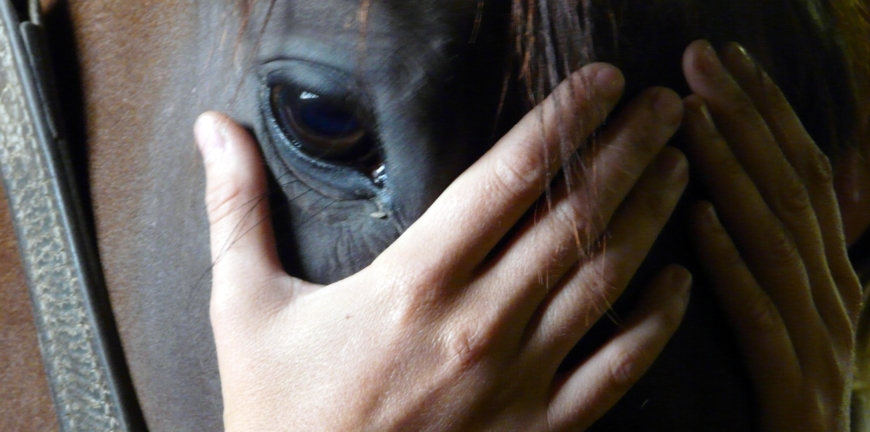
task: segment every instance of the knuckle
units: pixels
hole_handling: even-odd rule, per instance
[[[829,393],[833,395],[842,394],[842,390],[848,386],[854,369],[854,361],[852,357],[852,350],[845,351],[835,350],[826,351],[824,359],[826,372],[823,376],[828,377],[827,387],[829,388]]]
[[[776,195],[776,203],[777,209],[784,218],[792,215],[805,215],[809,212],[813,211],[809,197],[805,187],[797,178],[781,182]]]
[[[449,371],[455,375],[462,375],[473,370],[486,358],[491,342],[486,333],[473,326],[465,325],[446,332],[443,343],[446,359],[444,363]]]
[[[828,333],[835,346],[851,352],[856,342],[854,337],[857,332],[858,319],[855,305],[848,304],[845,299],[842,298],[843,304],[836,304],[826,308],[818,308],[828,329]]]
[[[564,89],[566,96],[571,99],[572,109],[581,116],[582,121],[591,126],[596,126],[605,119],[609,111],[608,106],[616,102],[621,94],[625,83],[624,77],[620,71],[615,70],[616,74],[613,78],[614,87],[602,88],[588,75],[587,71],[582,70],[571,75],[568,84]],[[563,87],[558,87],[559,94],[563,91]]]
[[[780,223],[778,223],[768,231],[766,242],[767,246],[765,250],[767,258],[777,265],[785,266],[799,260],[799,254],[790,236],[784,230]]]
[[[509,154],[495,159],[492,170],[492,181],[495,182],[493,189],[512,198],[522,195],[526,191],[537,186],[543,187],[542,178],[546,178],[543,174],[547,168],[545,157],[538,152],[543,151],[528,143],[522,146],[517,146],[514,151]]]
[[[807,163],[806,172],[806,180],[807,184],[814,185],[828,186],[833,184],[834,175],[832,165],[828,157],[818,149],[814,148],[810,150],[812,154],[810,159]]]
[[[636,380],[640,371],[640,360],[644,355],[644,351],[639,347],[634,349],[623,349],[615,350],[613,354],[606,361],[609,380],[615,390],[621,391],[630,387]]]
[[[227,218],[227,216],[236,210],[242,198],[244,190],[242,187],[227,179],[207,188],[205,202],[209,220],[212,226]]]
[[[610,307],[611,301],[622,292],[626,284],[625,276],[622,271],[613,265],[609,265],[611,260],[603,256],[601,260],[602,265],[596,266],[597,268],[594,272],[594,282],[591,288],[595,297],[607,302],[605,306]]]
[[[830,403],[837,398],[832,394],[823,391],[816,387],[807,387],[803,393],[803,397],[799,400],[795,406],[794,412],[800,415],[801,430],[813,431],[834,430],[848,430],[843,424],[839,424],[843,418],[843,413],[839,412],[842,408],[839,403]]]
[[[409,266],[395,265],[391,266],[384,266],[384,269],[375,280],[381,286],[387,290],[391,299],[391,314],[395,321],[404,325],[416,322],[426,315],[437,309],[441,299],[448,291],[446,287],[445,276],[435,268],[429,268],[419,265],[413,267]]]
[[[586,194],[581,191],[572,191],[565,202],[560,203],[553,208],[553,215],[557,223],[560,228],[568,228],[579,235],[583,238],[587,237],[587,234],[598,232],[604,223],[601,218],[595,217],[595,212],[590,211],[588,200],[585,199]]]
[[[830,322],[828,330],[834,347],[842,352],[850,353],[854,351],[855,347],[855,337],[856,331],[851,319],[847,314],[839,314],[836,316],[828,319],[826,322]]]
[[[861,311],[864,293],[861,285],[856,275],[852,273],[845,275],[835,274],[833,278],[836,286],[839,291],[851,325],[857,324],[858,319],[857,315]]]
[[[746,300],[744,311],[744,315],[747,319],[746,323],[751,330],[761,332],[761,334],[770,334],[780,331],[780,319],[778,310],[772,300],[764,294],[760,293]]]

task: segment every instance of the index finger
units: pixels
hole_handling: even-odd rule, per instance
[[[585,66],[559,85],[547,99],[528,114],[486,154],[455,180],[430,208],[391,249],[399,251],[426,243],[431,265],[443,269],[463,268],[467,270],[475,268],[539,197],[563,164],[565,155],[571,155],[601,123],[616,104],[622,92],[624,80],[620,71],[611,65],[598,63]],[[403,256],[421,256],[402,252]]]

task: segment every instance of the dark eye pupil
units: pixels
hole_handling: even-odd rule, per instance
[[[301,100],[298,109],[298,119],[302,124],[313,132],[326,137],[340,138],[346,136],[359,130],[360,126],[359,122],[354,114],[338,106],[333,105],[328,102],[323,102],[318,98]]]
[[[297,148],[309,155],[316,158],[344,163],[359,164],[368,164],[375,149],[367,135],[367,129],[358,115],[358,109],[351,101],[341,98],[324,97],[292,86],[277,85],[271,88],[271,101],[274,114],[285,134]]]
[[[298,137],[307,141],[347,145],[360,140],[365,130],[352,106],[346,101],[338,99],[326,98],[316,94],[291,87],[278,86],[272,89],[273,106],[283,126],[295,132]]]

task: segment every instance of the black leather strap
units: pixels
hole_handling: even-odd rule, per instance
[[[39,335],[40,345],[61,430],[66,431],[123,431],[144,429],[144,423],[135,399],[108,304],[108,300],[92,239],[86,231],[81,203],[77,196],[57,108],[55,89],[40,20],[39,1],[15,2],[0,0],[0,169],[10,207],[27,278]]]

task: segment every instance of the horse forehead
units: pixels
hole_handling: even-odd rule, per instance
[[[262,63],[277,59],[298,59],[331,66],[349,73],[364,72],[369,80],[383,84],[401,92],[409,88],[417,88],[438,77],[449,76],[449,68],[457,63],[461,47],[473,30],[478,10],[477,0],[276,0],[264,31],[257,36],[257,56]],[[364,53],[365,62],[360,64],[360,53]]]
[[[324,37],[359,36],[364,29],[368,38],[381,38],[401,42],[398,36],[412,34],[439,36],[448,36],[474,24],[475,17],[482,3],[477,0],[276,0],[269,26],[280,32],[291,32],[303,30],[319,31]],[[277,18],[277,27],[271,22]]]

